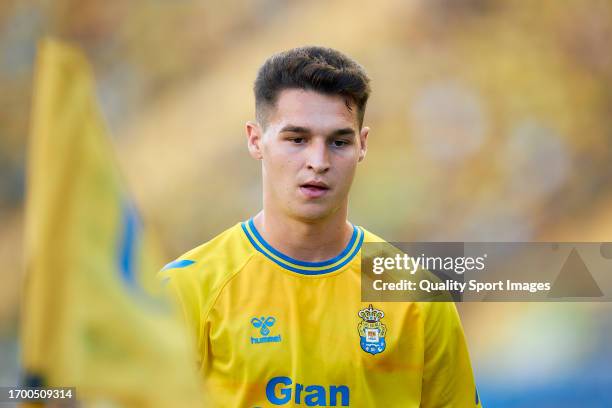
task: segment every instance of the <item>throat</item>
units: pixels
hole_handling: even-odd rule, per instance
[[[294,259],[307,262],[322,262],[333,258],[342,252],[352,239],[354,227],[344,218],[342,222],[308,223],[292,219],[281,220],[269,217],[262,211],[253,218],[254,226],[265,241],[276,250]]]

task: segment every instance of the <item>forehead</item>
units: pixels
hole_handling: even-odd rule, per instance
[[[275,106],[271,111],[268,118],[269,125],[275,127],[290,124],[296,126],[301,126],[309,128],[315,131],[319,130],[323,131],[356,126],[356,109],[352,104],[350,110],[345,100],[341,95],[328,95],[313,91],[300,89],[286,89],[279,93]]]

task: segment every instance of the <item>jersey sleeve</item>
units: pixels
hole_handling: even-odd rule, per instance
[[[203,334],[202,310],[205,309],[204,300],[202,290],[202,283],[196,262],[184,259],[180,259],[167,265],[160,271],[158,275],[162,283],[177,306],[180,310],[186,326],[195,341],[198,352],[197,362],[200,367],[202,358],[206,351],[206,342],[201,341],[206,337]]]
[[[209,314],[219,294],[227,283],[244,265],[249,260],[252,253],[245,248],[249,248],[238,224],[222,233],[210,241],[193,249],[167,265],[159,273],[159,277],[182,311],[185,322],[193,336],[197,351],[197,357],[198,367],[203,368],[209,363],[209,333],[211,326]]]
[[[433,302],[427,304],[424,326],[425,342],[421,408],[464,407],[482,407],[476,388],[464,334],[456,307],[453,302]]]

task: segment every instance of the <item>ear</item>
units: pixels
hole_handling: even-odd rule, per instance
[[[245,127],[247,139],[247,144],[249,153],[254,159],[259,160],[263,159],[261,142],[263,135],[263,131],[261,127],[258,123],[250,121],[246,123]]]
[[[360,142],[360,148],[359,157],[358,161],[360,162],[365,158],[367,150],[367,142],[369,131],[369,127],[363,127],[360,132],[359,136]]]

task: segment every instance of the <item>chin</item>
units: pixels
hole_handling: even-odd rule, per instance
[[[334,210],[328,206],[316,205],[306,205],[299,208],[293,208],[290,212],[294,217],[301,220],[305,222],[315,222],[323,220],[327,218],[334,213]]]

